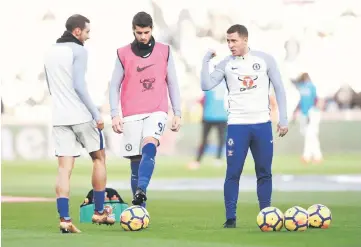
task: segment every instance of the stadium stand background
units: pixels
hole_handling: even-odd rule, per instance
[[[139,11],[147,11],[152,15],[155,23],[154,34],[156,40],[170,44],[173,50],[183,101],[183,118],[185,125],[199,122],[202,107],[196,103],[202,94],[199,84],[199,75],[203,56],[208,48],[217,49],[218,59],[228,53],[225,37],[225,32],[231,24],[240,23],[248,27],[250,35],[250,48],[267,51],[277,59],[286,87],[288,99],[292,99],[296,92],[292,83],[303,72],[308,72],[317,87],[319,95],[328,101],[324,118],[343,120],[361,120],[361,80],[359,74],[361,51],[361,35],[355,34],[361,30],[361,2],[356,0],[335,1],[331,4],[326,0],[214,0],[200,1],[138,0],[136,4],[132,1],[120,1],[104,0],[100,2],[80,0],[74,1],[67,0],[59,1],[36,0],[32,1],[12,0],[6,2],[6,6],[0,10],[1,30],[7,37],[2,40],[0,48],[0,65],[3,126],[11,125],[50,124],[50,101],[43,70],[43,55],[46,50],[63,32],[66,18],[75,13],[81,13],[91,20],[91,38],[86,44],[89,54],[87,81],[90,94],[104,115],[105,120],[109,122],[108,86],[116,55],[116,49],[132,41],[131,19]]]

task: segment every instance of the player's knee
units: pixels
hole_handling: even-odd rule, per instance
[[[240,180],[241,173],[237,172],[227,172],[226,176],[227,180]]]
[[[155,140],[157,139],[150,137],[152,138],[145,138],[142,147],[142,156],[149,158],[153,158],[155,157],[157,152],[158,140]]]
[[[230,166],[228,165],[226,172],[226,175],[227,179],[232,180],[239,180],[243,170],[242,168]]]
[[[136,156],[131,160],[130,164],[132,177],[133,180],[133,178],[138,179],[138,174],[140,162],[141,156]]]
[[[102,150],[94,151],[96,152],[91,152],[90,155],[93,161],[94,165],[96,164],[99,165],[105,164],[105,151],[103,148]]]
[[[74,166],[74,157],[58,157],[58,168],[59,172],[64,173],[71,173],[72,170]]]
[[[256,169],[256,174],[257,180],[271,180],[272,178],[272,174],[271,170],[263,168],[259,168],[261,169]]]
[[[131,164],[135,162],[139,162],[142,158],[142,156],[140,155],[135,155],[137,156],[133,156],[129,157],[129,158],[131,162]]]
[[[63,188],[65,183],[66,184],[69,181],[71,177],[72,171],[73,168],[68,166],[69,167],[59,166],[58,168],[58,172],[57,179],[56,188]]]
[[[143,147],[147,144],[153,144],[157,147],[159,143],[159,142],[156,138],[152,137],[145,137],[143,140],[142,147]]]

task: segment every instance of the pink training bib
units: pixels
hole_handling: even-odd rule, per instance
[[[120,101],[122,109],[122,113],[124,117],[140,114],[149,113],[160,111],[167,113],[168,107],[167,80],[166,82],[169,51],[169,46],[156,42],[152,52],[150,56],[146,58],[138,57],[132,52],[130,44],[117,50],[119,58],[124,68],[124,78],[121,85],[121,94]]]

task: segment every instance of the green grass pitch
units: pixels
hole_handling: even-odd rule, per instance
[[[110,227],[79,223],[79,206],[90,188],[90,161],[79,160],[76,165],[71,182],[71,215],[75,224],[82,230],[82,234],[60,234],[58,228],[58,219],[55,202],[9,203],[2,203],[2,246],[15,247],[25,246],[29,247],[50,246],[54,247],[71,246],[144,246],[150,247],[169,246],[197,246],[226,247],[230,246],[261,247],[271,246],[278,247],[316,247],[361,246],[361,192],[274,192],[273,197],[273,205],[284,211],[292,206],[298,205],[305,208],[315,203],[326,204],[333,212],[333,221],[329,230],[309,229],[305,232],[288,232],[284,229],[280,232],[262,233],[256,224],[258,209],[257,198],[254,192],[240,192],[237,214],[237,229],[223,229],[224,216],[223,195],[222,191],[178,191],[172,192],[148,191],[149,200],[147,208],[151,217],[150,228],[139,232],[124,232],[118,224]],[[28,162],[16,161],[18,162],[2,162],[2,195],[48,197],[54,197],[54,184],[56,173],[56,161]],[[274,173],[283,174],[361,174],[360,155],[343,156],[329,156],[323,165],[304,165],[299,162],[299,157],[275,157]],[[189,159],[183,158],[161,158],[157,163],[154,178],[175,177],[196,177],[224,177],[225,167],[213,167],[211,159],[206,159],[202,168],[197,171],[188,171],[185,167]],[[127,162],[111,160],[108,168],[109,180],[129,180],[130,169]],[[245,174],[254,174],[253,164],[248,160],[244,170]],[[131,202],[131,195],[129,191],[118,191],[127,202]]]

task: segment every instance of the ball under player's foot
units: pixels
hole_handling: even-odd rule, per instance
[[[138,188],[136,191],[136,193],[134,195],[132,203],[134,205],[142,205],[147,199],[146,194],[142,189]]]
[[[236,228],[236,219],[227,219],[227,220],[223,225],[224,228]]]
[[[73,224],[71,220],[65,220],[64,218],[60,218],[60,224],[59,226],[61,233],[80,233],[81,231]]]
[[[112,211],[112,208],[106,206],[103,211],[103,212],[94,211],[94,213],[92,217],[92,221],[93,223],[101,225],[102,224],[109,225],[113,225],[115,222],[115,216]]]

